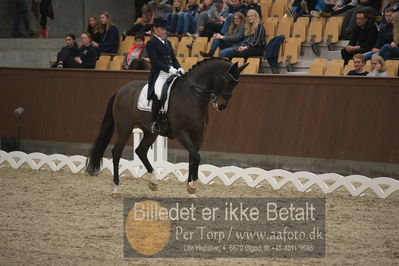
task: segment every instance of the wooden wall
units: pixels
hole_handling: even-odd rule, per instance
[[[218,113],[210,106],[210,119],[202,150],[212,151],[337,159],[395,163],[399,163],[399,78],[337,77],[331,77],[276,75],[246,75],[241,78],[227,109]],[[120,87],[134,79],[146,79],[149,72],[41,69],[0,68],[0,136],[16,136],[16,120],[13,110],[22,105],[25,109],[23,117],[23,139],[90,143],[95,139],[109,98]],[[175,141],[170,141],[168,145],[172,148],[181,148]]]

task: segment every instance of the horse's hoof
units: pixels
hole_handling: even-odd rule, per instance
[[[190,185],[190,183],[188,183],[186,188],[189,194],[195,194],[196,192],[196,188]]]
[[[148,183],[149,188],[153,191],[157,191],[158,189],[158,185],[150,181]]]

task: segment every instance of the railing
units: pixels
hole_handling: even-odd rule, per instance
[[[372,179],[364,176],[357,175],[343,176],[333,173],[320,174],[320,175],[304,171],[292,173],[284,170],[277,169],[268,171],[258,168],[249,168],[243,169],[235,166],[219,167],[204,164],[199,166],[199,180],[205,184],[210,184],[214,182],[214,179],[218,178],[227,186],[231,185],[239,179],[243,179],[249,187],[258,187],[267,184],[276,190],[280,189],[291,182],[299,192],[308,192],[314,187],[319,187],[324,194],[332,193],[341,187],[345,188],[351,196],[362,196],[369,189],[373,191],[378,198],[386,198],[394,192],[399,190],[399,181],[390,178],[382,177]],[[67,166],[71,172],[78,173],[84,169],[86,160],[85,156],[67,156],[59,154],[47,155],[40,153],[34,153],[28,154],[21,152],[12,152],[8,153],[0,150],[0,167],[8,163],[12,168],[16,169],[20,167],[24,164],[28,164],[33,170],[38,170],[47,166],[53,171],[58,171]],[[180,163],[174,164],[164,161],[157,160],[152,164],[160,180],[167,179],[169,175],[174,175],[181,182],[186,181],[188,177],[188,163]],[[142,177],[146,172],[140,160],[129,161],[121,158],[119,169],[120,173],[128,172],[135,177]],[[111,174],[113,170],[112,160],[104,158],[102,171],[109,170]]]

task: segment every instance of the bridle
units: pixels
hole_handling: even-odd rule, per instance
[[[214,103],[217,101],[217,96],[222,96],[225,100],[229,100],[230,99],[232,95],[232,91],[223,90],[222,87],[223,83],[229,78],[235,83],[234,86],[238,83],[239,79],[234,77],[231,72],[235,64],[231,64],[228,68],[227,70],[222,77],[222,78],[216,87],[216,89],[212,89],[208,90],[195,82],[191,81],[184,76],[180,76],[178,77],[186,83],[188,84],[188,85],[192,90],[193,94],[202,99],[206,101],[210,101]]]

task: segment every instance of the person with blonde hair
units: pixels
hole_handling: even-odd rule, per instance
[[[220,55],[222,57],[228,57],[229,54],[236,51],[244,37],[245,21],[245,16],[240,12],[236,12],[233,16],[233,22],[230,27],[226,35],[223,36],[219,33],[214,34],[212,43],[210,49],[209,53],[200,52],[201,56],[206,57],[211,57],[219,46],[221,50]]]
[[[380,56],[375,56],[371,58],[371,65],[372,71],[366,76],[373,77],[386,77],[388,76],[387,72],[385,72],[386,69],[384,59]]]
[[[370,73],[366,71],[362,72],[366,61],[365,58],[366,57],[362,54],[355,54],[353,58],[354,66],[355,69],[348,72],[347,75],[354,76],[366,76]]]
[[[112,22],[110,16],[109,12],[104,12],[100,14],[99,19],[99,32],[101,36],[101,41],[98,43],[93,43],[93,46],[97,48],[97,52],[100,54],[101,53],[117,53],[119,48],[119,32],[117,28]]]
[[[385,44],[381,49],[379,54],[384,60],[388,60],[395,57],[399,57],[399,12],[395,12],[392,14],[393,34],[393,41],[389,44]]]
[[[262,56],[264,51],[265,43],[265,30],[261,22],[260,23],[260,18],[258,13],[255,9],[251,9],[247,11],[247,17],[245,29],[244,34],[245,38],[238,48],[233,53],[228,55],[229,58],[236,57],[242,57],[247,58],[251,56]]]

